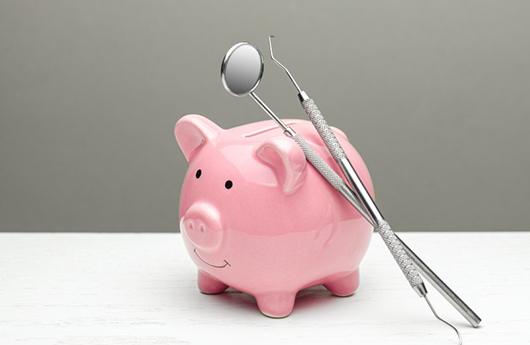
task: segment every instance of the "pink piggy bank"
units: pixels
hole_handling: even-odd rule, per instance
[[[373,229],[306,160],[302,150],[271,121],[256,122],[224,130],[205,117],[198,115],[186,115],[177,122],[175,128],[176,139],[189,165],[182,187],[180,201],[180,227],[187,250],[198,268],[198,287],[204,294],[219,294],[229,287],[254,295],[261,313],[271,317],[286,317],[292,312],[297,292],[305,288],[322,284],[335,296],[351,296],[359,287],[359,264],[367,249]],[[289,125],[306,139],[335,170],[340,171],[309,121],[285,120]],[[372,194],[373,189],[367,168],[359,155],[341,131],[333,129],[361,178]]]

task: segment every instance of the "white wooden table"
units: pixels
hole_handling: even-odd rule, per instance
[[[196,288],[195,267],[187,255],[179,234],[24,234],[0,233],[0,344],[66,344],[70,345],[85,344],[255,344],[456,344],[456,336],[451,330],[434,319],[424,302],[411,291],[380,239],[374,235],[368,254],[361,267],[361,289],[351,298],[335,298],[322,288],[313,288],[300,293],[292,316],[284,319],[271,319],[260,315],[251,296],[231,291],[219,296],[201,295]],[[482,328],[473,329],[431,288],[431,297],[440,314],[458,326],[463,334],[465,344],[530,344],[530,233],[509,233],[403,233],[402,237],[483,319]]]

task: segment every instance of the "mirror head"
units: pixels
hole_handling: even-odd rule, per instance
[[[233,95],[238,96],[245,96],[254,91],[262,78],[264,67],[262,56],[258,49],[246,42],[240,42],[231,47],[226,54],[222,62],[221,69],[221,77],[224,88]]]

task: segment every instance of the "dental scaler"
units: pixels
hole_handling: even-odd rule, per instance
[[[459,345],[462,341],[461,336],[456,328],[438,316],[427,296],[427,290],[417,270],[418,269],[435,287],[466,319],[473,327],[477,327],[481,321],[480,317],[470,308],[399,238],[385,219],[364,185],[353,166],[350,162],[338,140],[315,103],[300,87],[288,69],[274,57],[272,45],[273,34],[268,38],[271,60],[284,71],[298,92],[298,98],[306,114],[309,118],[333,157],[343,172],[354,191],[356,197],[370,218],[376,230],[381,236],[410,284],[420,297],[424,297],[434,316],[455,330],[459,338]]]

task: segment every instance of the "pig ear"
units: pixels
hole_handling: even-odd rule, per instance
[[[174,131],[176,140],[187,161],[189,161],[195,153],[199,151],[202,146],[207,142],[214,140],[219,134],[222,129],[212,121],[201,115],[185,115],[177,121]]]
[[[261,144],[256,151],[256,156],[263,162],[274,170],[276,177],[284,192],[288,194],[295,192],[302,184],[305,178],[306,172],[306,159],[302,150],[290,139],[283,137],[277,137],[268,140]]]

